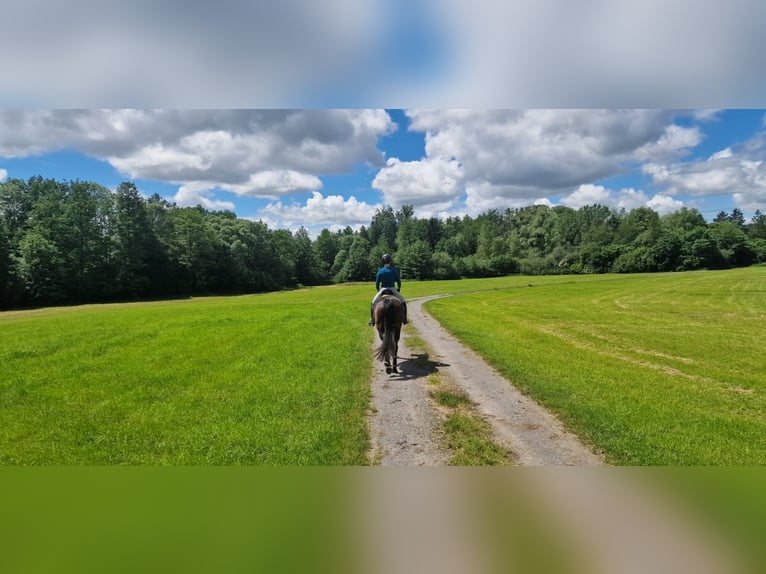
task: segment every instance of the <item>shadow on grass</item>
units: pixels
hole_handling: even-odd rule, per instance
[[[399,379],[408,380],[425,377],[431,374],[439,372],[439,368],[451,366],[449,364],[431,360],[428,353],[413,354],[408,357],[398,357],[399,361],[398,366],[399,373],[390,375]]]

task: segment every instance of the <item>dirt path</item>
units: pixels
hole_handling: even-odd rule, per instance
[[[399,348],[399,374],[386,375],[382,362],[376,362],[374,380],[372,386],[372,403],[374,411],[370,421],[372,444],[371,460],[385,466],[445,466],[450,455],[439,446],[439,418],[428,395],[427,379],[433,368],[425,365],[420,357],[412,352],[407,345],[406,331],[414,325],[411,319],[409,325],[403,327]],[[380,341],[376,335],[373,347],[377,347]]]
[[[580,442],[576,436],[566,430],[558,419],[516,389],[475,353],[462,345],[421,308],[423,303],[436,297],[408,300],[410,324],[403,328],[399,353],[401,374],[386,376],[381,363],[376,363],[372,391],[373,397],[370,424],[373,447],[370,459],[385,466],[443,466],[449,459],[449,454],[440,447],[438,415],[428,395],[428,375],[436,371],[447,377],[451,383],[465,392],[475,404],[478,412],[492,426],[496,442],[514,453],[517,464],[531,466],[568,465],[601,465],[604,461]],[[425,342],[432,354],[428,358],[412,354],[407,345],[407,335],[413,332]]]

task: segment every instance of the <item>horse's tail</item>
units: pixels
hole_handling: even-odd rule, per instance
[[[394,302],[387,298],[384,302],[383,317],[385,328],[383,339],[375,354],[376,358],[381,361],[385,359],[386,355],[393,357],[396,353],[397,349],[396,330],[396,322],[398,310]]]
[[[395,329],[392,328],[385,331],[382,343],[376,350],[375,355],[379,361],[384,361],[387,356],[393,359],[397,350],[397,346]]]

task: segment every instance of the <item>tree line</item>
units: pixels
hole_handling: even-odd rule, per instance
[[[373,280],[382,253],[391,253],[404,278],[420,280],[497,276],[513,273],[538,274],[675,271],[743,266],[766,261],[766,215],[757,211],[749,223],[739,209],[720,213],[709,224],[698,210],[685,208],[663,216],[648,208],[616,211],[600,204],[578,208],[539,205],[501,211],[493,209],[475,217],[417,218],[411,205],[378,208],[368,226],[332,231],[324,228],[313,241],[305,227],[298,230],[270,229],[262,222],[237,218],[235,213],[177,206],[155,194],[146,199],[132,182],[123,182],[114,192],[94,182],[60,181],[35,176],[27,180],[9,179],[0,184],[0,308],[200,295],[262,292],[307,285]]]

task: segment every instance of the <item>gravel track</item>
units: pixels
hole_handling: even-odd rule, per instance
[[[438,414],[428,394],[428,373],[438,372],[469,396],[478,412],[492,427],[496,442],[514,454],[516,464],[526,466],[575,465],[602,465],[604,459],[587,447],[554,416],[517,389],[474,352],[461,344],[422,308],[423,303],[441,296],[408,300],[410,323],[403,327],[399,350],[400,374],[385,375],[382,363],[376,363],[372,386],[372,409],[370,420],[372,443],[371,461],[386,466],[444,466],[451,456],[440,447]],[[407,337],[413,331],[430,348],[428,357],[414,355],[407,346]],[[374,346],[379,344],[376,336]]]

